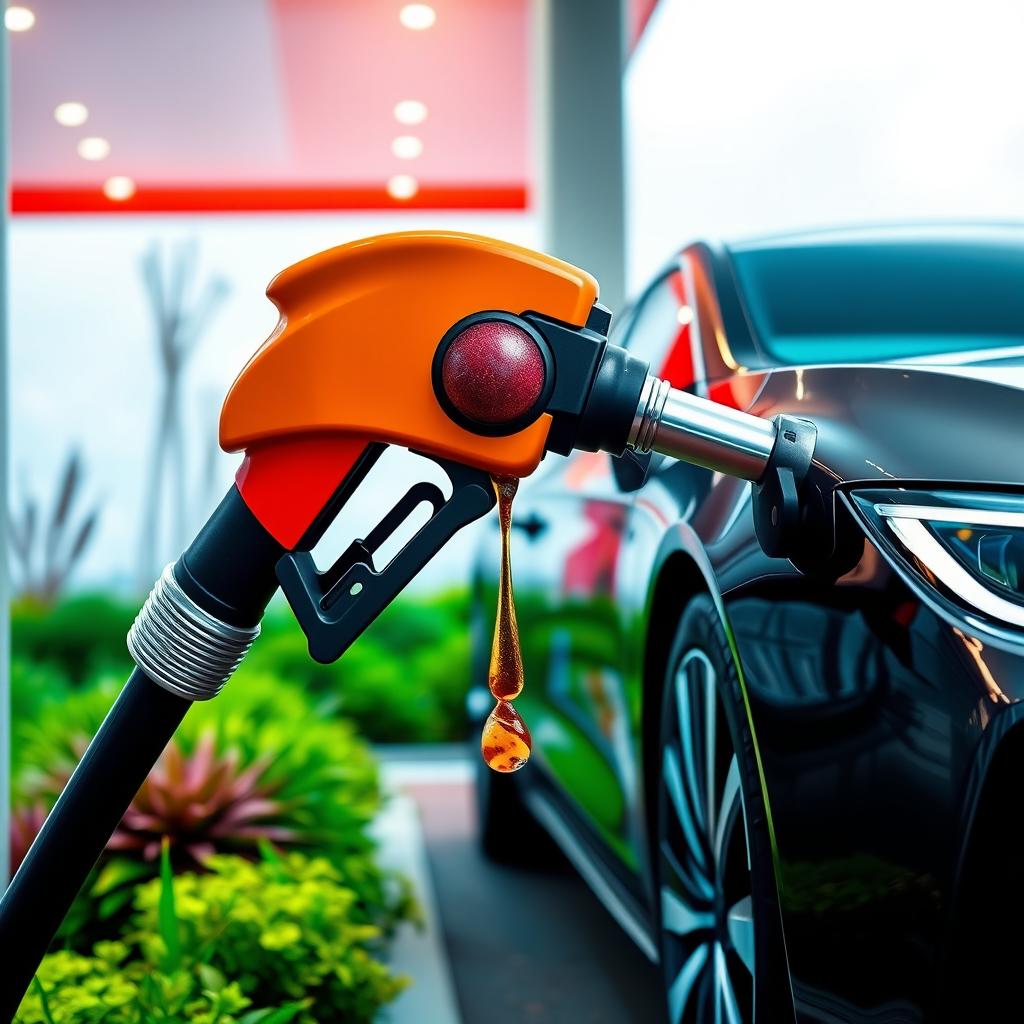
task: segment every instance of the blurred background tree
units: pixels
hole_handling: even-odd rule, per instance
[[[186,441],[181,409],[183,373],[203,334],[230,289],[226,279],[215,275],[197,290],[198,244],[194,239],[174,245],[168,253],[158,242],[153,242],[141,257],[141,271],[153,317],[161,382],[156,427],[151,454],[147,466],[148,480],[145,488],[139,552],[138,579],[140,587],[147,589],[161,567],[157,563],[160,550],[161,517],[164,493],[170,497],[169,550],[177,551],[186,542],[188,485],[185,450]]]
[[[68,454],[61,472],[56,493],[48,515],[41,514],[41,501],[23,487],[20,505],[11,509],[9,515],[9,543],[18,576],[16,585],[19,596],[46,607],[50,606],[64,590],[75,567],[85,552],[95,532],[100,510],[95,506],[80,516],[77,512],[84,478],[83,462],[78,449],[72,449]]]

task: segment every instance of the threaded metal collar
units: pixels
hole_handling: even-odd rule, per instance
[[[243,659],[260,631],[260,627],[242,628],[225,623],[198,606],[182,589],[175,578],[172,565],[167,565],[128,633],[127,646],[136,664],[156,683],[173,694],[188,700],[207,700],[217,695]]]

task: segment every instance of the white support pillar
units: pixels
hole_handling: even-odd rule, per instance
[[[0,196],[2,200],[0,207],[0,894],[5,889],[9,876],[11,761],[10,731],[11,721],[9,618],[8,512],[8,456],[9,434],[7,362],[7,226],[9,203],[7,160],[9,120],[8,113],[8,84],[7,31],[0,25]]]
[[[542,226],[542,246],[550,253],[591,271],[600,281],[602,301],[617,312],[624,301],[624,183],[622,77],[624,58],[624,14],[621,0],[534,0],[534,28],[532,44],[535,200]]]

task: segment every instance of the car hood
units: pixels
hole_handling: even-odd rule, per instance
[[[835,366],[777,370],[767,373],[750,411],[770,417],[780,412],[811,419],[819,426],[815,460],[839,480],[875,482],[893,480],[1024,485],[1024,365],[961,366],[909,365]]]

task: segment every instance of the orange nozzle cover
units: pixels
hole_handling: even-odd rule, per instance
[[[558,259],[486,237],[447,231],[416,231],[377,236],[330,249],[286,269],[272,281],[266,292],[281,314],[277,327],[242,371],[227,395],[220,420],[220,443],[225,450],[254,449],[270,443],[334,436],[398,444],[496,473],[527,476],[540,462],[551,421],[547,413],[515,435],[482,438],[453,422],[439,405],[432,387],[431,366],[436,349],[446,330],[465,317],[481,311],[532,312],[583,327],[599,290],[592,276]]]

